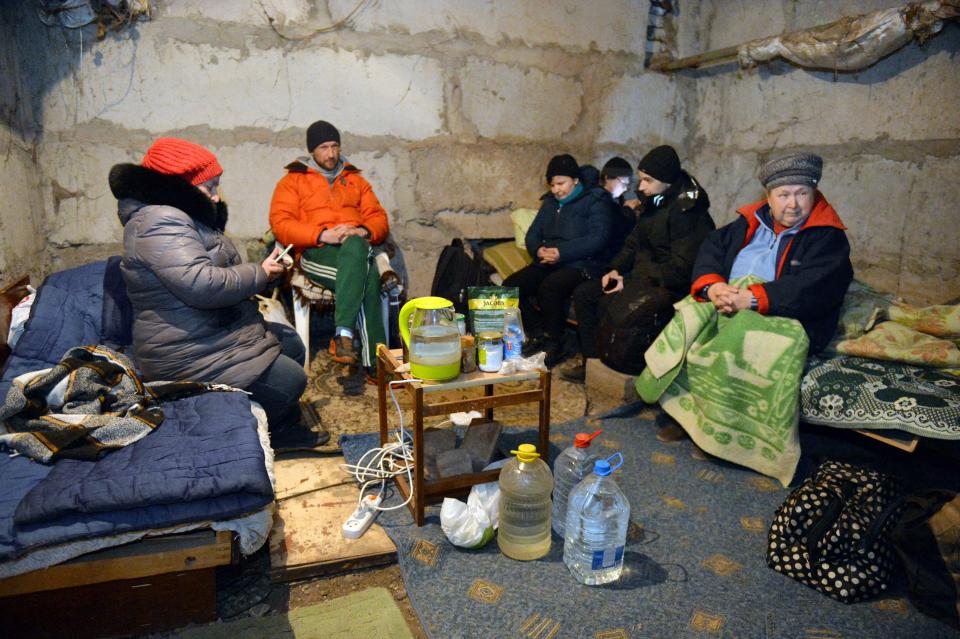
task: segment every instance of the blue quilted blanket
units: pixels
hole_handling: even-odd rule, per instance
[[[95,461],[61,460],[49,466],[20,457],[0,456],[0,561],[14,557],[32,548],[84,538],[196,522],[228,519],[255,511],[274,499],[248,398],[243,393],[210,393],[162,404],[166,418],[160,427],[146,438]],[[22,373],[52,366],[70,346],[108,342],[114,349],[129,341],[129,306],[118,275],[118,257],[50,275],[40,288],[25,330],[0,377],[0,393],[5,394],[12,378]]]

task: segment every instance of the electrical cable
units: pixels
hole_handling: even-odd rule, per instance
[[[388,386],[390,396],[399,417],[399,426],[396,432],[396,441],[387,443],[378,448],[372,448],[362,455],[356,464],[341,464],[340,468],[352,475],[361,486],[357,505],[363,505],[364,496],[369,488],[379,482],[380,486],[378,495],[382,498],[388,481],[399,475],[406,475],[409,488],[409,495],[401,504],[392,506],[374,506],[377,511],[387,511],[402,508],[411,501],[415,490],[413,478],[414,460],[411,440],[404,427],[404,417],[393,388],[397,385],[423,381],[415,378],[389,381]],[[451,420],[447,420],[437,425],[444,425]]]

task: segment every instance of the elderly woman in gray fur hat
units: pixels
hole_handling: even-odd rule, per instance
[[[699,301],[711,301],[722,314],[750,308],[764,314],[799,319],[810,339],[810,352],[814,353],[826,346],[835,331],[845,293],[854,275],[849,256],[850,249],[844,226],[835,210],[818,190],[823,164],[822,157],[809,153],[793,153],[767,162],[762,168],[758,177],[766,192],[766,198],[738,209],[739,218],[710,235],[701,247],[694,266],[691,293]],[[746,275],[755,275],[765,282],[738,290],[726,282]]]

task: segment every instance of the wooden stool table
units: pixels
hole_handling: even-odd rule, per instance
[[[425,417],[475,410],[483,411],[486,421],[492,421],[494,408],[535,402],[539,404],[539,434],[538,451],[545,462],[549,463],[550,383],[551,377],[549,371],[530,371],[507,375],[480,372],[479,370],[446,382],[413,381],[399,385],[413,399],[413,486],[409,485],[406,477],[396,476],[396,482],[405,499],[413,493],[408,505],[418,527],[423,525],[425,504],[438,502],[442,497],[459,492],[474,485],[497,480],[499,469],[477,472],[429,481],[425,481],[423,457],[423,423]],[[377,384],[380,439],[381,446],[388,441],[387,401],[388,383],[391,379],[415,379],[407,372],[397,372],[403,363],[401,349],[391,350],[380,344],[377,351]],[[430,395],[445,391],[454,391],[482,386],[485,396],[460,400],[431,403],[426,400]],[[537,381],[535,389],[495,394],[495,386],[507,382]]]

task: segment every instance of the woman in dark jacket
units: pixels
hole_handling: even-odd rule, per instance
[[[252,297],[283,271],[283,265],[275,261],[278,249],[261,264],[243,263],[233,243],[224,234],[228,211],[217,193],[222,168],[213,154],[197,144],[174,138],[160,138],[150,147],[141,165],[119,164],[110,171],[110,188],[118,200],[118,214],[124,229],[124,253],[121,269],[134,312],[133,339],[134,356],[145,380],[185,380],[220,383],[246,390],[266,411],[273,441],[281,446],[314,446],[323,444],[330,435],[290,427],[298,422],[298,401],[307,381],[302,366],[305,349],[294,332],[276,324],[266,325]]]
[[[626,373],[637,373],[643,366],[643,353],[672,315],[672,304],[688,294],[693,265],[702,241],[716,227],[709,213],[710,200],[702,186],[682,168],[675,150],[669,146],[659,146],[647,153],[639,163],[637,169],[641,199],[636,223],[622,248],[608,263],[601,278],[581,284],[574,293],[574,302],[583,359],[599,357],[603,348],[615,348],[619,351],[608,358]],[[598,326],[603,312],[617,319],[637,340],[598,345]],[[569,381],[583,382],[586,363],[562,372],[562,376]],[[645,337],[638,327],[649,326]]]
[[[551,191],[544,195],[541,207],[525,238],[527,250],[534,260],[532,264],[511,275],[504,281],[504,285],[518,287],[520,291],[520,304],[525,330],[529,339],[528,351],[542,347],[546,350],[546,367],[551,368],[562,360],[565,354],[563,341],[567,308],[572,292],[579,284],[598,275],[606,257],[613,211],[611,197],[593,181],[588,183],[582,179],[580,167],[572,156],[566,154],[553,157],[547,166],[546,179]],[[538,301],[539,313],[531,303],[533,296]]]

